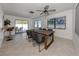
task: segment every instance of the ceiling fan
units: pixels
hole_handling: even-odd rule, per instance
[[[34,11],[29,11],[29,13],[34,14]]]
[[[49,15],[49,12],[55,12],[57,10],[55,9],[49,10],[49,5],[46,5],[44,8],[44,10],[35,10],[41,12],[41,14],[39,15],[46,14],[44,15]]]

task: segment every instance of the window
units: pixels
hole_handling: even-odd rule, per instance
[[[16,30],[15,28],[16,32],[17,33],[26,32],[24,31],[28,30],[28,21],[27,20],[23,20],[17,19],[16,22]]]
[[[37,20],[36,22],[35,20],[35,27],[40,28],[41,26],[41,21]]]

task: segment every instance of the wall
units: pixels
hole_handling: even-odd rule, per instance
[[[67,11],[63,11],[55,14],[50,15],[45,19],[45,17],[40,17],[33,20],[41,20],[42,22],[42,28],[47,28],[47,20],[46,19],[49,19],[55,17],[59,17],[66,16],[66,29],[65,30],[63,29],[55,29],[55,36],[62,37],[63,38],[72,39],[72,10],[65,10]]]
[[[55,16],[52,15],[48,17],[51,18],[53,17],[51,16],[55,17],[59,17],[66,16],[66,29],[56,29],[55,31],[55,35],[59,37],[67,38],[68,39],[72,39],[72,10],[69,10],[65,11],[58,13],[53,15]]]
[[[11,26],[15,27],[15,21],[16,19],[20,19],[27,20],[29,25],[29,29],[32,29],[33,25],[32,27],[32,19],[20,17],[16,16],[8,15],[4,15],[4,20],[9,19],[11,22]],[[15,35],[15,29],[12,34]]]
[[[76,7],[77,7],[77,4],[74,5],[74,9],[73,9],[73,42],[76,50],[75,50],[78,56],[79,55],[79,35],[75,32],[75,29],[76,27],[75,27],[75,24],[76,24],[75,20],[78,19],[76,18]],[[79,10],[79,8],[77,8]],[[79,26],[78,24],[77,25]],[[78,16],[79,17],[79,15]],[[78,12],[79,12],[79,11]],[[79,20],[79,19],[78,20]],[[77,22],[78,23],[78,22]],[[79,28],[79,27],[78,28]]]
[[[75,31],[79,36],[79,3],[78,6],[76,8],[75,20]]]
[[[3,32],[2,27],[3,29],[3,12],[0,6],[0,48],[1,48],[3,40],[4,35]]]

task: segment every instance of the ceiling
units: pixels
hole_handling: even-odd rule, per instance
[[[65,10],[72,9],[74,4],[75,3],[0,3],[0,5],[1,5],[4,12],[4,14],[12,15],[22,17],[28,18],[32,18],[39,17],[40,16],[40,12],[35,11],[38,10],[43,10],[43,8],[47,5],[51,6],[48,8],[51,9],[56,9],[56,11],[51,13],[55,13],[60,12]],[[36,13],[33,14],[29,13],[29,11],[34,11]]]

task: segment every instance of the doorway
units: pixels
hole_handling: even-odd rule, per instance
[[[15,27],[15,33],[17,34],[20,33],[24,33],[27,29],[28,31],[28,22],[29,21],[25,20],[16,19],[16,23],[15,21],[16,25],[15,24],[16,29]]]

